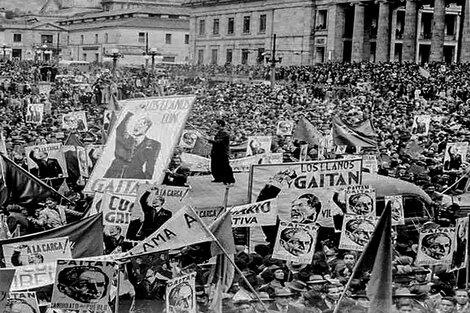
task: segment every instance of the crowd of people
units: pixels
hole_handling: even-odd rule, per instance
[[[249,136],[262,135],[273,137],[271,152],[281,152],[285,161],[299,161],[301,144],[296,138],[276,135],[277,122],[284,120],[298,121],[303,116],[325,135],[330,133],[333,117],[337,116],[353,125],[370,118],[377,134],[377,148],[373,152],[377,157],[379,174],[399,178],[423,187],[440,209],[447,210],[441,191],[465,190],[466,156],[461,156],[461,161],[446,169],[443,160],[447,142],[470,142],[469,114],[470,106],[470,64],[432,64],[421,67],[415,64],[331,63],[312,66],[292,66],[277,68],[277,84],[273,88],[263,80],[269,78],[269,68],[262,66],[162,66],[166,75],[151,76],[143,69],[119,68],[114,79],[110,70],[97,66],[84,73],[76,69],[42,70],[30,62],[14,62],[2,63],[0,78],[0,122],[9,156],[27,170],[25,147],[37,144],[65,142],[69,133],[62,128],[61,118],[64,113],[83,110],[87,112],[88,131],[75,133],[87,145],[103,144],[106,139],[105,110],[116,108],[116,100],[164,95],[196,94],[197,98],[187,124],[203,134],[216,135],[207,121],[221,120],[234,146],[245,143]],[[272,259],[270,246],[258,245],[250,254],[245,246],[237,246],[235,261],[250,285],[237,273],[230,288],[224,295],[224,312],[264,312],[265,307],[275,312],[333,312],[358,260],[358,252],[338,250],[338,236],[319,242],[312,264],[302,265]],[[465,288],[464,271],[450,273],[441,267],[430,269],[414,265],[417,238],[395,245],[394,266],[394,308],[396,312],[457,313],[470,312],[469,295]],[[170,259],[134,260],[131,265],[133,269],[129,279],[135,287],[135,295],[143,300],[163,300],[165,282],[172,273],[192,269],[197,271],[197,295],[199,312],[209,312],[208,267],[204,263],[208,245],[187,248]],[[33,210],[10,203],[3,208],[11,233],[19,227],[20,235],[56,228],[83,216],[92,199],[82,194],[84,177],[68,177],[67,183],[70,190],[64,196],[75,199],[75,206],[51,198]],[[367,312],[368,302],[364,289],[364,280],[353,278],[338,312]],[[45,113],[41,124],[26,123],[27,103],[44,103]],[[413,119],[419,115],[432,115],[428,136],[414,136],[412,130]],[[319,159],[319,147],[311,144],[308,148],[308,160]],[[332,150],[322,158],[340,158],[342,153]],[[137,305],[137,311],[145,312],[153,306]],[[66,76],[83,77],[81,84]],[[50,90],[41,89],[43,82],[50,82]],[[264,305],[257,300],[251,287],[256,290]],[[226,78],[243,77],[233,82]],[[233,177],[229,177],[227,183],[233,183]],[[348,152],[359,153],[353,149],[348,148]],[[439,225],[439,215],[434,221]]]

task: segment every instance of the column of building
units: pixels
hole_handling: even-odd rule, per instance
[[[407,0],[405,7],[405,17],[403,37],[402,60],[405,62],[415,62],[416,56],[416,44],[417,30],[418,4],[416,0]]]
[[[379,7],[378,26],[377,30],[376,51],[376,62],[389,62],[390,44],[390,23],[391,3],[385,0],[379,2]]]
[[[342,61],[343,57],[343,39],[345,20],[344,8],[339,4],[333,4],[328,7],[328,22],[327,45],[328,49],[326,59],[329,61]]]
[[[364,53],[364,15],[365,3],[354,3],[354,23],[353,30],[352,47],[351,62],[359,62],[363,61]]]
[[[465,2],[463,5],[462,9],[461,18],[463,18],[463,26],[460,41],[461,46],[459,47],[460,51],[460,60],[457,61],[464,63],[465,62],[470,62],[470,1],[468,0],[464,0]]]
[[[434,0],[433,25],[432,31],[431,46],[430,56],[429,61],[434,62],[439,62],[443,60],[444,54],[444,46],[445,24],[445,0]]]

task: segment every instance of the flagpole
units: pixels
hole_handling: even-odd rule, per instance
[[[119,297],[120,279],[120,270],[121,266],[119,263],[117,266],[117,278],[116,295],[115,302],[114,313],[119,313]]]
[[[469,267],[470,263],[470,257],[468,257],[469,251],[466,251],[467,256],[467,260],[465,268],[466,277],[465,280],[465,288],[468,290],[469,285],[470,273]],[[470,231],[468,230],[469,226],[469,224],[467,224],[467,245],[466,249],[468,250],[468,242],[470,235]],[[467,214],[467,217],[470,221],[470,214]]]
[[[215,236],[210,230],[205,223],[201,220],[199,216],[194,210],[192,206],[188,206],[192,212],[196,217],[196,218],[203,228],[207,233],[213,240],[217,245],[222,252],[227,258],[243,280],[253,294],[262,306],[265,311],[268,312],[268,308],[266,307],[265,303],[263,303],[259,296],[253,287],[239,268],[235,263],[233,259],[232,259],[219,241]]]

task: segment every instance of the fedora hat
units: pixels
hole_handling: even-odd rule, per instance
[[[407,288],[399,288],[395,290],[392,296],[396,298],[399,297],[416,297],[417,295],[410,292],[411,291]]]
[[[294,280],[290,282],[286,282],[285,285],[288,288],[292,290],[300,292],[307,291],[307,284],[299,280]]]
[[[311,275],[307,284],[319,284],[328,282],[326,281],[322,275],[318,275],[314,274],[315,275]]]
[[[276,288],[273,296],[274,298],[279,297],[289,297],[295,295],[289,290],[291,289],[285,288],[278,288],[277,290]]]

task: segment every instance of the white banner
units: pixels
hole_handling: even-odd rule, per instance
[[[183,132],[180,139],[179,146],[183,148],[187,148],[190,149],[194,148],[196,141],[198,137],[198,132],[194,130],[183,130]]]
[[[195,98],[194,96],[175,96],[173,97],[149,98],[124,101],[124,105],[110,134],[102,155],[84,189],[84,193],[101,192],[107,191],[117,194],[136,195],[139,183],[161,183],[164,177],[164,171],[167,167]]]
[[[392,217],[392,226],[403,225],[405,225],[403,196],[399,195],[394,195],[390,196],[384,196],[385,206],[385,208],[390,205]]]
[[[247,142],[247,149],[246,156],[250,156],[268,153],[271,151],[271,145],[272,137],[270,136],[249,136]]]
[[[29,103],[27,107],[26,118],[26,123],[39,124],[41,124],[43,120],[44,112],[44,105],[43,103],[39,103],[33,104]]]
[[[361,157],[363,157],[363,165],[362,163],[363,169],[366,169],[366,172],[373,173],[371,174],[376,174],[378,171],[378,163],[376,155],[370,154],[365,154]]]
[[[10,313],[40,313],[36,292],[29,291],[27,292],[10,292],[8,298],[6,310],[3,312]]]
[[[465,268],[468,261],[468,250],[469,228],[469,220],[470,219],[467,217],[456,219],[456,223],[454,241],[455,249],[452,257],[451,268],[452,270],[456,270]]]
[[[305,264],[311,264],[315,249],[318,227],[311,224],[303,224],[281,221],[279,227],[273,253],[272,258]]]
[[[362,185],[362,174],[361,167],[362,159],[351,159],[331,160],[307,162],[259,165],[254,165],[251,175],[250,186],[250,201],[256,201],[259,195],[275,189],[279,190],[278,197],[278,210],[281,220],[290,220],[297,223],[316,223],[324,227],[333,227],[333,216],[342,214],[342,211],[333,199],[336,192],[341,188],[354,185]]]
[[[454,143],[447,143],[444,156],[443,167],[444,171],[460,170],[462,163],[465,163],[468,149],[468,142],[458,142]]]
[[[110,291],[113,281],[117,274],[116,262],[104,261],[78,260],[57,260],[57,273],[52,295],[51,308],[55,309],[70,310],[89,311],[96,313],[105,313],[109,312]]]
[[[195,284],[196,272],[172,279],[167,282],[165,300],[166,298],[166,313],[197,313],[196,292],[195,288]]]
[[[129,199],[128,197],[109,193],[105,192],[102,198],[101,207],[103,214],[103,226],[117,226],[121,228],[125,234],[131,221],[132,216],[134,207],[134,199]]]
[[[232,227],[249,227],[262,226],[275,225],[277,220],[277,213],[278,209],[277,202],[277,198],[263,201],[240,206],[233,207],[230,209],[232,220]]]
[[[38,145],[25,147],[25,153],[27,157],[28,170],[40,179],[52,178],[67,177],[67,168],[61,143],[54,143],[52,144]]]
[[[375,229],[377,221],[377,218],[370,216],[362,216],[358,215],[344,214],[343,222],[340,240],[339,249],[351,250],[360,251],[364,251],[364,250],[372,235]]]
[[[440,228],[436,229],[425,229],[420,232],[418,250],[416,261],[416,265],[451,265],[452,258],[454,247],[454,228]]]
[[[427,136],[429,132],[431,117],[430,115],[418,115],[414,117],[413,122],[411,133],[416,136]]]
[[[72,112],[64,114],[63,113],[62,120],[62,128],[65,129],[72,130],[76,130],[80,132],[84,132],[88,131],[87,120],[86,115],[86,111],[74,111],[76,112]]]
[[[345,189],[345,193],[346,213],[357,215],[368,216],[376,216],[376,196],[375,189],[371,186],[367,186],[362,185],[358,186],[349,186]]]

